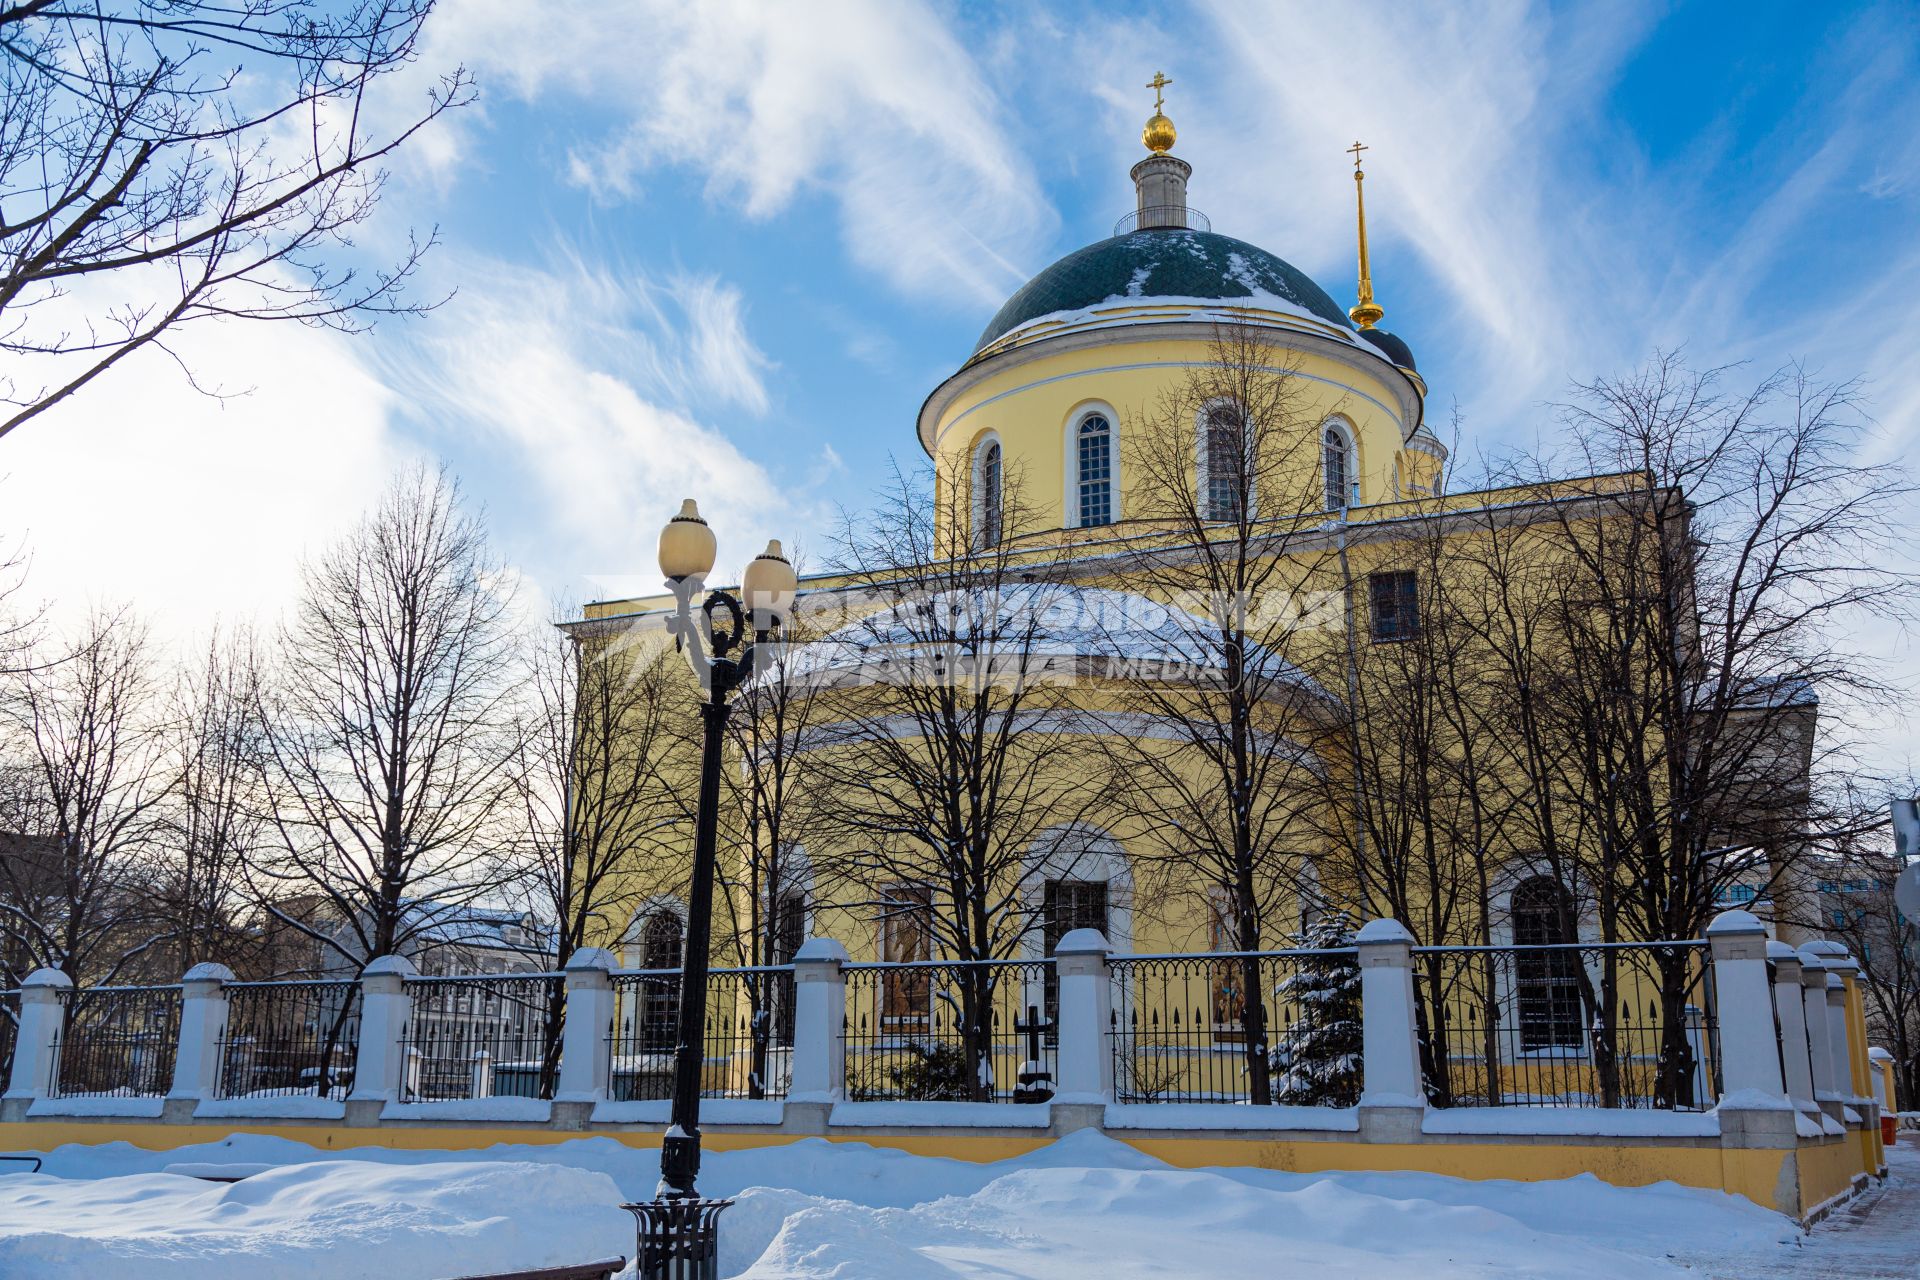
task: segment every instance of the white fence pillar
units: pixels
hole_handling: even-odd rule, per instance
[[[228,1021],[228,1003],[224,985],[234,980],[234,974],[226,965],[204,962],[191,968],[183,978],[179,1040],[169,1098],[197,1100],[215,1097],[219,1091],[223,1039]]]
[[[1874,1076],[1875,1092],[1881,1106],[1883,1116],[1896,1116],[1898,1112],[1894,1060],[1890,1052],[1881,1046],[1869,1046],[1868,1055]]]
[[[471,1096],[476,1099],[490,1098],[493,1093],[493,1061],[491,1053],[484,1047],[475,1051],[471,1060],[471,1077],[470,1084]]]
[[[28,975],[20,987],[20,1016],[9,1082],[5,1097],[31,1100],[50,1096],[55,1083],[53,1058],[54,1046],[61,1033],[65,1009],[62,997],[72,991],[73,984],[66,974],[56,969],[42,968]]]
[[[1108,1050],[1111,998],[1107,960],[1112,948],[1100,930],[1076,928],[1065,935],[1054,949],[1059,994],[1057,1014],[1057,1076],[1053,1101],[1064,1103],[1104,1103],[1114,1101],[1112,1055]]]
[[[788,1099],[797,1102],[837,1102],[845,1096],[844,1032],[845,1003],[843,966],[849,957],[843,945],[831,938],[809,937],[802,944],[793,957],[795,999],[791,1078]]]
[[[404,980],[417,972],[411,962],[400,956],[380,956],[370,962],[361,975],[362,1013],[353,1087],[348,1101],[388,1102],[400,1098],[403,1079],[401,1045],[411,1017],[411,999]]]
[[[1828,1115],[1837,1120],[1841,1115],[1841,1098],[1836,1089],[1835,1065],[1826,1010],[1826,982],[1828,975],[1824,960],[1803,948],[1799,953],[1802,963],[1802,986],[1803,1006],[1815,1100]]]
[[[1767,938],[1764,926],[1753,913],[1734,909],[1717,914],[1705,932],[1711,950],[1720,1040],[1720,1054],[1724,1091],[1727,1096],[1750,1090],[1776,1099],[1785,1095],[1775,1024],[1773,995],[1767,971]]]
[[[583,948],[570,955],[565,971],[565,1016],[555,1101],[569,1102],[596,1102],[609,1098],[613,1070],[612,1043],[615,1015],[615,996],[611,975],[617,961],[610,951],[599,948]]]
[[[1411,952],[1414,938],[1400,922],[1385,918],[1369,921],[1357,934],[1358,962],[1361,970],[1364,1055],[1362,1106],[1423,1109],[1425,1102],[1421,1082],[1415,1026]]]
[[[1835,1092],[1851,1103],[1859,1100],[1852,1076],[1852,1059],[1848,1024],[1847,993],[1845,981],[1841,974],[1833,971],[1830,960],[1825,993],[1830,1041],[1834,1065]]]
[[[1782,942],[1769,941],[1767,951],[1774,973],[1774,1004],[1780,1032],[1785,1091],[1800,1110],[1817,1111],[1805,1015],[1801,958],[1791,947]]]

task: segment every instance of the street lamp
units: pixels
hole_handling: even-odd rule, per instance
[[[659,535],[659,564],[677,605],[666,626],[703,688],[703,741],[686,946],[684,950],[670,1125],[662,1146],[661,1179],[653,1203],[631,1206],[642,1226],[639,1273],[643,1280],[704,1280],[717,1270],[715,1220],[728,1201],[702,1201],[694,1186],[700,1163],[699,1109],[722,751],[731,695],[754,674],[759,653],[790,616],[798,579],[776,540],[745,569],[738,598],[720,589],[707,593],[696,614],[694,602],[715,562],[716,539],[690,498]]]

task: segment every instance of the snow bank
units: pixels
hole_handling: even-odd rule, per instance
[[[89,1280],[256,1280],[264,1276],[324,1276],[331,1280],[441,1280],[445,1277],[632,1255],[633,1224],[610,1177],[582,1170],[480,1160],[446,1161],[443,1152],[436,1162],[400,1168],[359,1160],[333,1160],[281,1167],[226,1186],[158,1172],[74,1182],[43,1175],[13,1175],[0,1184],[0,1276],[85,1276]]]
[[[1698,1276],[1676,1261],[1763,1255],[1797,1233],[1786,1219],[1728,1194],[1663,1185],[1625,1190],[1588,1177],[1541,1183],[1473,1182],[1415,1173],[1286,1173],[1252,1168],[1177,1169],[1094,1130],[1083,1130],[1015,1159],[982,1165],[824,1139],[705,1154],[701,1190],[738,1200],[722,1219],[722,1275],[752,1280],[992,1277],[1052,1280],[1204,1274],[1223,1278],[1420,1276],[1420,1280]],[[616,1203],[653,1194],[659,1154],[599,1137],[460,1154],[361,1148],[348,1159],[276,1137],[241,1135],[160,1154],[119,1144],[52,1151],[45,1175],[0,1177],[0,1276],[84,1276],[91,1280],[314,1276],[414,1280],[631,1253],[632,1224]],[[283,1166],[227,1188],[154,1172],[180,1161]]]

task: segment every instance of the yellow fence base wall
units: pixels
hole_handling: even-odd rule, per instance
[[[1471,1141],[1372,1142],[1319,1136],[1284,1138],[1214,1134],[1193,1137],[1131,1136],[1120,1130],[1114,1138],[1176,1167],[1256,1167],[1296,1173],[1413,1171],[1474,1180],[1546,1181],[1588,1174],[1626,1188],[1664,1182],[1730,1192],[1802,1220],[1852,1191],[1863,1173],[1859,1135],[1802,1143],[1797,1150],[1731,1148],[1709,1140],[1684,1143],[1603,1139],[1571,1143],[1531,1137]],[[199,1121],[185,1124],[113,1119],[44,1119],[10,1123],[0,1130],[8,1149],[46,1151],[65,1145],[122,1142],[157,1153],[248,1134],[282,1138],[328,1152],[376,1148],[416,1151],[464,1151],[507,1145],[549,1145],[581,1138],[607,1138],[638,1150],[658,1149],[662,1135],[657,1129],[599,1127],[581,1132],[531,1124],[350,1126],[327,1122]],[[918,1155],[984,1163],[1024,1155],[1055,1140],[1049,1133],[896,1132],[866,1128],[827,1132],[827,1140],[865,1143]],[[704,1129],[704,1147],[714,1151],[751,1149],[792,1142],[808,1135],[770,1130],[756,1131]]]

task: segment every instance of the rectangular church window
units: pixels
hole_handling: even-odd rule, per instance
[[[1412,639],[1419,633],[1419,618],[1417,576],[1413,571],[1392,571],[1371,574],[1369,578],[1372,639],[1377,642],[1392,642]]]
[[[930,924],[931,891],[927,886],[898,884],[884,887],[881,893],[880,960],[894,964],[930,960],[931,931]],[[880,1026],[887,1031],[923,1033],[929,1029],[931,997],[930,970],[887,970],[882,976]]]

